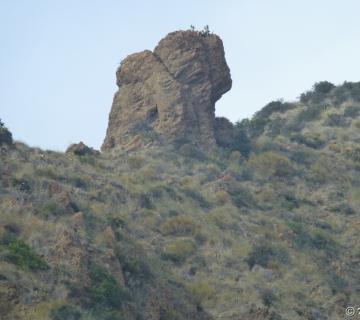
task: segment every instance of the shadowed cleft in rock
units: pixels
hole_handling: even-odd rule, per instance
[[[205,37],[194,31],[178,31],[169,34],[159,42],[153,52],[148,50],[130,55],[122,62],[117,72],[117,84],[120,88],[115,94],[109,118],[109,123],[105,140],[102,146],[102,151],[108,151],[113,148],[135,149],[150,142],[161,143],[166,143],[178,140],[189,140],[207,150],[217,146],[214,132],[215,114],[215,103],[226,92],[230,90],[232,83],[229,69],[226,63],[222,41],[217,35],[210,34]]]

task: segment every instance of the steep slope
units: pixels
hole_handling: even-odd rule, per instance
[[[130,204],[146,202],[146,197],[123,186],[107,160],[94,153],[78,156],[72,152],[73,148],[66,154],[29,148],[21,143],[12,146],[2,145],[0,160],[0,312],[1,319],[185,319],[209,319],[192,300],[191,296],[182,285],[171,278],[153,249],[149,249],[144,238],[130,229],[123,217]]]
[[[231,86],[230,74],[226,64],[221,40],[215,35],[190,31],[169,33],[152,52],[146,51],[127,57],[118,70],[119,91],[115,96],[102,154],[81,143],[70,146],[66,153],[46,151],[13,141],[11,133],[0,122],[0,319],[83,319],[136,319],[173,320],[177,319],[334,320],[343,319],[346,305],[356,305],[360,297],[360,248],[358,237],[360,226],[360,83],[346,83],[337,87],[327,81],[318,83],[295,102],[273,101],[250,118],[232,125],[226,118],[214,118],[214,104]]]
[[[11,147],[3,146],[1,156],[1,264],[1,303],[2,317],[25,319],[68,319],[70,314],[82,319],[123,319],[194,319],[206,317],[197,311],[203,309],[217,319],[342,319],[345,306],[358,301],[360,285],[358,270],[360,259],[358,239],[360,198],[359,150],[360,134],[360,83],[346,83],[326,93],[311,92],[313,99],[292,103],[274,102],[265,107],[252,119],[239,124],[234,128],[250,134],[252,148],[248,158],[229,148],[218,149],[210,154],[204,154],[191,144],[157,147],[117,154],[62,154],[30,148],[18,143]]]

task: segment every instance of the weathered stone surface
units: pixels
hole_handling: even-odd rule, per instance
[[[232,82],[229,69],[225,60],[223,45],[221,39],[216,35],[211,34],[204,37],[195,31],[178,31],[169,34],[159,42],[153,52],[148,50],[130,55],[122,62],[117,72],[117,84],[119,88],[115,95],[109,118],[109,124],[104,142],[102,146],[102,151],[107,151],[115,147],[123,147],[129,144],[137,135],[141,135],[141,141],[136,137],[136,147],[140,147],[145,142],[149,140],[170,142],[176,140],[191,140],[206,149],[213,148],[216,144],[214,133],[215,111],[215,102],[226,92],[231,88]]]

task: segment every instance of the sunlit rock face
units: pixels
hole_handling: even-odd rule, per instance
[[[123,60],[116,73],[119,90],[115,94],[109,118],[109,123],[102,150],[107,151],[115,147],[136,148],[148,143],[145,138],[151,136],[153,142],[167,143],[176,140],[188,140],[197,144],[204,149],[210,149],[217,145],[214,134],[215,114],[215,102],[226,92],[231,88],[232,82],[229,69],[225,59],[223,44],[220,38],[216,35],[210,34],[205,36],[195,31],[177,31],[167,35],[156,47],[153,52],[148,50],[130,55]]]

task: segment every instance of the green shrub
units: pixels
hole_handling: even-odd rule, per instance
[[[185,196],[190,198],[194,200],[199,204],[201,208],[206,209],[210,208],[211,206],[210,204],[202,194],[198,191],[191,189],[187,188],[182,190],[184,192]]]
[[[69,304],[65,304],[53,310],[52,310],[50,315],[52,320],[80,320],[82,316],[82,315],[79,309],[75,306]]]
[[[41,257],[27,245],[24,241],[20,240],[14,240],[9,244],[8,249],[9,253],[6,256],[6,260],[16,265],[22,269],[29,271],[45,270],[49,268],[45,260]]]
[[[256,264],[265,268],[269,267],[271,261],[276,261],[285,264],[290,261],[289,255],[285,249],[276,247],[270,244],[261,244],[259,245],[255,245],[249,254],[247,260],[247,262],[251,270]]]
[[[291,103],[285,102],[284,101],[280,99],[280,100],[273,101],[269,103],[256,113],[255,116],[256,117],[268,118],[272,113],[277,112],[283,113],[287,111],[296,107],[296,105]]]
[[[147,194],[139,194],[138,197],[138,202],[140,207],[143,208],[148,209],[152,209],[154,206],[151,200]]]
[[[121,264],[124,275],[128,284],[140,285],[149,280],[153,278],[153,273],[149,264],[146,258],[146,255],[141,248],[129,243],[125,244],[127,239],[123,239],[121,248],[118,250],[117,255],[118,259]]]
[[[237,150],[246,158],[248,158],[250,154],[252,148],[251,141],[248,136],[246,126],[243,119],[243,121],[239,122],[236,123],[233,130],[233,140],[230,146],[231,151],[232,150]]]
[[[195,243],[191,240],[187,239],[177,239],[167,244],[163,250],[162,257],[165,260],[170,260],[177,263],[181,263],[185,261],[187,257],[188,257],[195,252],[196,248],[196,247]]]
[[[311,246],[319,250],[323,250],[332,253],[330,252],[335,253],[337,250],[337,245],[335,241],[333,240],[331,236],[323,231],[319,230],[320,231],[316,231],[312,237]]]
[[[3,144],[11,145],[13,142],[13,140],[11,132],[5,127],[4,123],[3,123],[0,118],[0,145]]]
[[[58,178],[58,175],[53,167],[49,166],[45,168],[37,169],[35,171],[35,175],[42,177],[44,177],[55,180]]]
[[[310,165],[313,164],[316,159],[316,156],[311,152],[307,150],[294,150],[290,155],[290,159],[300,164],[306,165]]]
[[[325,146],[326,142],[316,135],[305,135],[298,133],[297,134],[293,134],[290,136],[290,140],[314,149],[319,149]]]
[[[334,113],[332,114],[328,114],[327,118],[324,125],[331,126],[345,127],[349,125],[349,120],[344,117],[343,115]]]
[[[330,92],[334,87],[335,89],[335,85],[327,81],[322,81],[314,84],[313,88],[315,93],[322,93],[326,94]]]
[[[349,284],[344,278],[336,274],[337,273],[330,272],[328,278],[328,282],[330,287],[333,294],[336,294],[340,292],[346,292],[348,288]]]
[[[251,156],[247,164],[256,171],[263,177],[268,178],[272,176],[280,177],[284,177],[289,175],[289,174],[293,173],[293,169],[290,160],[285,156],[276,153],[271,151],[266,152]]]
[[[358,117],[360,114],[360,106],[350,106],[346,108],[344,112],[344,116],[354,118]]]
[[[298,247],[303,248],[307,248],[311,250],[315,249],[323,251],[330,255],[336,254],[338,251],[338,245],[329,234],[322,230],[317,230],[312,234],[306,230],[302,223],[296,222],[292,222],[287,224],[291,228],[295,235],[295,242]]]
[[[310,235],[306,230],[302,224],[298,222],[289,222],[288,225],[290,229],[294,232],[295,236],[294,243],[300,248],[304,248],[310,245],[312,240],[311,236]]]
[[[174,235],[179,236],[194,235],[197,231],[199,227],[195,222],[194,219],[188,216],[182,216],[184,215],[180,216],[173,217],[169,219],[161,226],[161,230],[162,234],[167,235]]]
[[[199,270],[206,267],[206,261],[204,257],[200,256],[196,256],[191,262],[191,266],[188,271],[189,275],[193,275],[192,276],[196,274],[198,270]]]
[[[254,117],[249,123],[249,132],[251,137],[257,137],[261,135],[264,131],[265,127],[269,122],[269,119],[265,118]]]
[[[332,176],[332,171],[327,162],[323,159],[320,159],[310,167],[309,174],[309,179],[316,183],[324,183],[330,179],[333,175]]]
[[[360,102],[360,82],[343,82],[345,83],[341,86],[349,93],[349,96],[353,99],[358,102]]]
[[[230,196],[231,196],[231,200],[236,207],[241,208],[246,208],[254,206],[256,206],[256,203],[251,193],[245,188],[239,186],[234,183],[235,184],[230,184],[227,191]]]
[[[313,90],[305,92],[300,95],[300,101],[303,103],[307,103],[311,101],[313,103],[318,103],[324,100],[327,96],[336,86],[333,84],[327,81],[324,81],[320,82],[314,83]]]
[[[187,286],[187,288],[191,294],[196,300],[199,304],[206,300],[210,299],[215,293],[215,289],[214,288],[208,281],[201,280],[192,283]]]
[[[350,147],[346,148],[345,153],[346,157],[350,159],[351,160],[356,163],[360,163],[360,147],[356,146],[354,147]]]
[[[90,295],[92,300],[95,304],[100,305],[105,307],[109,307],[118,309],[122,306],[123,302],[129,299],[127,292],[122,288],[121,288],[117,282],[113,277],[107,270],[102,267],[97,265],[93,265],[90,269],[90,276],[91,282]]]
[[[277,297],[275,294],[274,290],[270,288],[262,288],[260,291],[260,296],[263,303],[266,307],[269,307],[273,305],[277,299]]]
[[[206,156],[205,153],[203,153],[199,147],[191,143],[187,143],[183,145],[178,149],[178,153],[183,156],[187,158],[191,158],[199,161],[203,161],[206,160]]]
[[[302,111],[296,116],[295,121],[296,122],[298,123],[315,121],[316,120],[320,119],[320,117],[322,113],[324,110],[324,108],[318,105],[314,105],[310,107],[308,107]]]
[[[159,320],[178,320],[180,319],[176,312],[174,310],[170,309],[166,309],[161,311]]]
[[[63,213],[63,209],[53,200],[48,200],[42,204],[37,210],[37,214],[46,219],[52,216],[58,216],[62,214]]]

